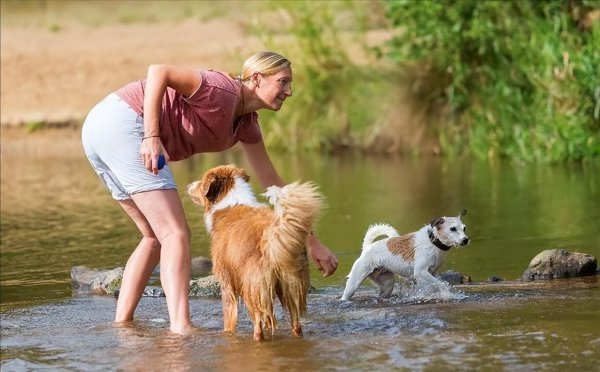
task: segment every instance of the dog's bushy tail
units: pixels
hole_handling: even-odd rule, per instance
[[[264,255],[268,257],[282,282],[288,288],[281,288],[283,306],[289,309],[296,309],[301,313],[305,312],[306,304],[305,296],[308,290],[309,283],[308,276],[308,262],[305,245],[307,237],[324,206],[324,197],[317,191],[318,187],[312,182],[299,183],[295,182],[284,187],[273,186],[268,188],[264,195],[274,207],[274,219],[270,227],[263,236],[264,246]]]
[[[371,246],[377,237],[382,236],[391,237],[395,237],[400,236],[396,229],[394,229],[391,225],[380,223],[382,224],[375,224],[370,226],[367,231],[363,240],[362,250],[363,250]]]
[[[324,205],[324,200],[317,190],[317,186],[311,182],[300,183],[296,182],[283,187],[272,186],[263,194],[274,207],[274,219],[269,230],[265,233],[265,237],[268,241],[269,251],[265,252],[276,267],[282,271],[297,270],[297,257],[306,253],[305,245],[306,239],[321,211]]]

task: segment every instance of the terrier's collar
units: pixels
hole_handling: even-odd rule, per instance
[[[449,246],[441,242],[438,238],[434,236],[433,231],[433,229],[428,229],[428,236],[432,244],[433,244],[438,248],[444,251],[447,251],[451,249],[452,247],[453,246]]]

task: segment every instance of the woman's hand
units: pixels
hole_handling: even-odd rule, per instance
[[[317,266],[318,270],[322,272],[324,277],[332,275],[337,269],[338,261],[335,255],[328,249],[312,234],[310,234],[307,240],[307,247],[309,256]]]
[[[248,161],[256,173],[261,184],[266,188],[273,185],[283,187],[285,184],[276,171],[269,157],[265,148],[264,142],[253,144],[241,143]],[[311,233],[307,239],[307,247],[308,255],[325,277],[329,276],[336,271],[338,263],[336,256],[330,251]]]
[[[161,114],[163,98],[168,87],[172,88],[186,97],[191,95],[200,87],[202,80],[200,70],[174,66],[164,65],[149,65],[148,70],[144,94],[144,137],[139,151],[144,165],[149,171],[156,175],[158,174],[158,157],[162,153],[165,158],[165,164],[170,160],[159,137],[160,131],[159,119]]]
[[[168,155],[160,139],[160,137],[156,136],[152,136],[148,137],[144,137],[139,152],[143,163],[146,169],[156,175],[158,174],[158,158],[160,154],[163,154],[166,164],[170,160]]]

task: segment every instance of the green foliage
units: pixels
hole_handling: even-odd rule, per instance
[[[430,68],[440,77],[438,84],[451,109],[446,125],[439,129],[438,135],[443,151],[447,153],[456,148],[465,148],[482,157],[502,156],[524,161],[558,161],[600,158],[600,21],[584,26],[585,19],[595,7],[598,11],[599,2],[582,0],[562,1],[556,0],[534,1],[515,0],[505,1],[456,0],[432,1],[388,0],[388,16],[393,25],[403,31],[391,42],[388,57],[401,64],[414,63]]]
[[[358,3],[342,2],[289,1],[291,2],[274,2],[279,14],[284,14],[286,29],[277,29],[293,35],[294,42],[274,42],[270,32],[264,33],[264,24],[258,25],[256,32],[264,40],[270,49],[280,52],[291,60],[294,74],[293,95],[276,115],[268,112],[261,112],[261,120],[266,141],[269,147],[283,149],[290,151],[319,151],[328,152],[349,146],[353,148],[360,139],[361,135],[375,120],[376,114],[375,110],[369,110],[383,88],[382,83],[384,77],[377,78],[377,73],[371,69],[358,67],[351,59],[348,53],[347,42],[355,43],[355,48],[365,48],[361,40],[347,35],[341,35],[340,30],[349,31],[349,35],[362,35],[358,31],[365,25],[361,14],[355,7]],[[344,27],[344,19],[352,19]]]
[[[32,121],[25,123],[25,125],[26,131],[30,133],[38,131],[43,129],[46,127],[46,123],[43,121]]]

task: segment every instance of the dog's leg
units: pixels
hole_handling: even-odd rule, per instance
[[[235,329],[238,315],[237,298],[233,290],[230,286],[224,286],[224,284],[221,288],[222,306],[223,310],[224,324],[224,331],[235,332]]]
[[[290,308],[291,327],[292,335],[298,337],[302,337],[302,330],[299,317],[299,313],[298,313],[297,309],[292,308],[291,310]]]
[[[390,271],[383,269],[376,269],[369,275],[369,279],[378,287],[379,291],[379,297],[384,298],[389,298],[394,288],[395,280],[394,273]]]
[[[255,341],[259,341],[259,342],[264,340],[264,338],[262,330],[262,323],[260,313],[261,312],[255,311],[251,313],[252,317],[252,318],[254,325],[253,337]]]
[[[298,318],[294,320],[292,323],[292,335],[298,337],[302,337],[303,335],[301,326]]]
[[[282,305],[283,309],[289,313],[290,318],[292,335],[298,337],[302,337],[302,329],[300,323],[300,314],[302,310],[298,306],[302,306],[297,299],[301,295],[300,293],[292,294],[293,292],[290,287],[290,282],[286,281],[279,281],[276,287],[276,295]]]
[[[372,269],[369,267],[368,260],[365,256],[361,256],[354,263],[346,283],[345,289],[341,299],[344,300],[349,300],[357,290],[360,285],[365,278],[372,272]]]
[[[441,289],[447,286],[445,282],[441,281],[430,273],[427,265],[423,264],[416,263],[414,270],[414,276],[416,280],[419,285],[423,284],[427,284],[436,288],[437,289]]]

